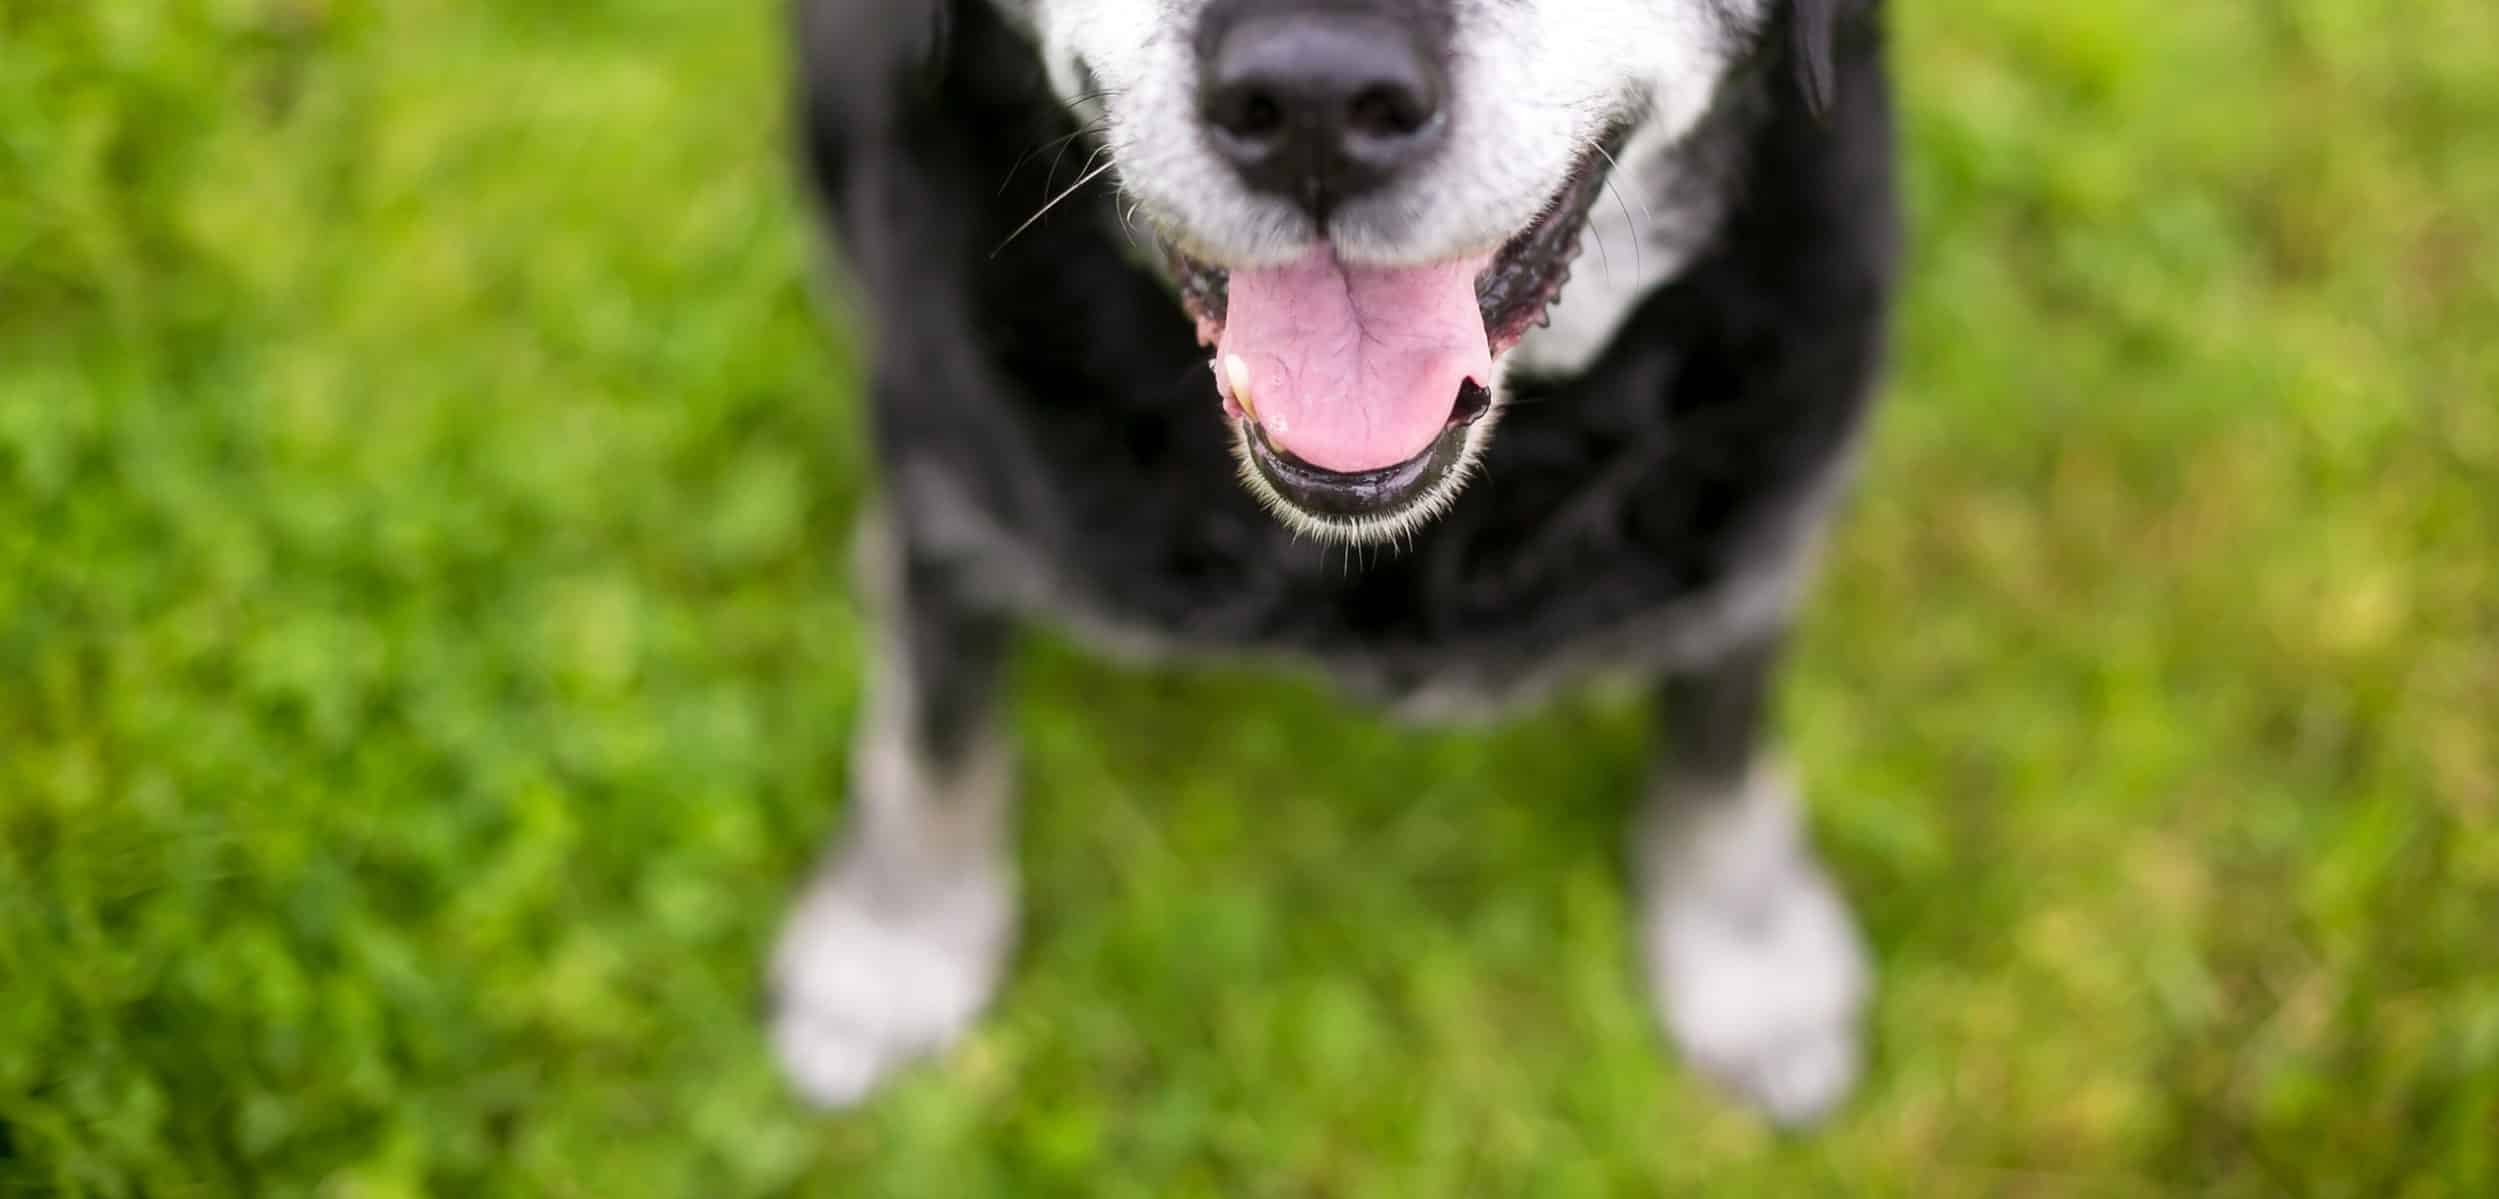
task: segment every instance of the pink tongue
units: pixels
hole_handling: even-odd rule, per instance
[[[1417,269],[1344,266],[1324,244],[1298,262],[1282,267],[1231,272],[1227,316],[1215,366],[1225,394],[1233,399],[1228,364],[1235,355],[1245,363],[1252,385],[1247,405],[1272,445],[1318,468],[1349,473],[1397,465],[1422,453],[1447,424],[1463,381],[1490,385],[1492,360],[1473,285],[1490,255]]]

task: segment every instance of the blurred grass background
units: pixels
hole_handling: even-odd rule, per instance
[[[1663,1054],[1630,960],[1615,837],[1646,752],[1636,712],[1593,700],[1489,736],[1400,732],[1302,686],[1237,674],[1130,675],[1044,644],[1024,662],[1031,922],[1021,973],[979,1036],[860,1114],[819,1118],[787,1102],[758,1040],[757,961],[787,893],[835,823],[859,639],[840,546],[867,472],[845,341],[816,318],[803,213],[782,158],[778,0],[714,6],[631,0],[0,0],[0,1191],[76,1195],[1387,1195],[1506,1194],[2467,1195],[2499,1193],[2499,122],[2499,8],[2485,0],[2045,3],[1941,0],[1896,5],[1916,246],[1892,406],[1810,616],[1783,705],[1826,846],[1884,959],[1875,1070],[1862,1099],[1822,1135],[1785,1141],[1716,1101]]]

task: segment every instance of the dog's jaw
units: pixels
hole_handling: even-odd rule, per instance
[[[1252,421],[1232,417],[1233,446],[1240,482],[1269,514],[1297,534],[1326,543],[1353,546],[1404,541],[1445,513],[1476,474],[1501,409],[1496,398],[1477,416],[1451,431],[1454,457],[1432,486],[1403,504],[1379,512],[1358,516],[1327,516],[1290,501],[1258,467],[1252,442],[1259,434]],[[1502,387],[1502,364],[1497,358],[1491,394],[1497,397]]]

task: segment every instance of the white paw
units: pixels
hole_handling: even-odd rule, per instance
[[[1804,1125],[1826,1116],[1850,1094],[1862,1069],[1861,1024],[1872,977],[1862,942],[1843,901],[1804,843],[1796,819],[1792,790],[1776,775],[1758,774],[1738,797],[1669,796],[1644,833],[1646,946],[1651,975],[1668,1032],[1691,1064],[1783,1126]]]
[[[810,1101],[830,1108],[854,1104],[902,1065],[953,1044],[966,1030],[994,992],[1013,937],[1013,881],[1005,869],[976,869],[931,886],[929,880],[892,879],[893,867],[855,858],[809,886],[782,932],[773,956],[770,1037],[776,1056],[796,1088]]]

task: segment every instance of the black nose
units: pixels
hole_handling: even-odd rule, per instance
[[[1379,14],[1299,11],[1240,14],[1207,31],[1200,105],[1213,143],[1253,188],[1300,202],[1322,219],[1338,204],[1382,185],[1429,150],[1441,134],[1446,75],[1414,31]]]

